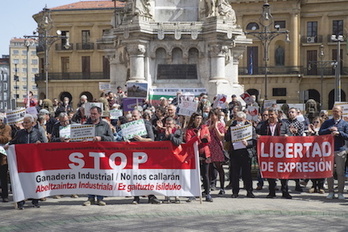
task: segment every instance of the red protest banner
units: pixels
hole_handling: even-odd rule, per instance
[[[308,136],[304,137],[296,136],[289,137],[267,136],[262,136],[258,139],[257,150],[259,167],[263,178],[288,179],[304,179],[327,178],[332,176],[334,160],[334,146],[333,137],[330,135],[325,135],[323,136]]]
[[[178,147],[173,146],[169,140],[161,142],[85,142],[29,144],[11,145],[8,151],[8,156],[11,178],[13,185],[14,201],[19,201],[28,198],[40,198],[53,195],[76,194],[94,194],[106,196],[124,196],[156,194],[172,196],[196,196],[200,194],[200,187],[199,170],[197,149],[193,143],[184,144]]]

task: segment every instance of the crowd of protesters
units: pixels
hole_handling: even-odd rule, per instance
[[[57,98],[52,100],[47,99],[38,101],[31,100],[26,102],[29,106],[37,108],[38,115],[25,114],[23,123],[7,126],[4,116],[0,116],[0,154],[4,154],[8,145],[17,144],[56,142],[70,142],[69,138],[60,136],[60,128],[74,123],[96,125],[94,141],[124,141],[122,134],[121,125],[131,121],[142,119],[145,124],[147,134],[142,136],[134,136],[131,141],[147,142],[152,141],[170,141],[177,146],[197,136],[199,150],[200,170],[204,196],[207,202],[214,202],[210,191],[218,189],[218,195],[223,196],[227,194],[227,189],[232,189],[232,198],[238,198],[240,193],[240,179],[242,179],[247,198],[255,198],[253,191],[252,162],[256,157],[256,148],[257,138],[264,135],[273,136],[315,136],[325,134],[333,134],[335,144],[335,159],[338,184],[338,199],[345,199],[343,194],[345,181],[346,158],[347,154],[345,143],[348,138],[348,124],[342,117],[342,108],[336,105],[332,110],[332,116],[330,120],[324,110],[319,116],[309,117],[301,114],[301,110],[294,108],[280,110],[276,104],[267,108],[261,107],[257,119],[250,120],[247,110],[249,106],[258,106],[255,96],[251,96],[251,101],[244,105],[239,101],[236,95],[232,95],[232,100],[223,106],[215,107],[208,99],[208,94],[202,94],[191,100],[198,102],[197,111],[190,116],[179,115],[180,92],[175,98],[161,98],[158,104],[152,105],[147,100],[138,105],[131,111],[125,112],[117,119],[110,120],[108,113],[111,109],[122,109],[123,99],[126,95],[119,86],[116,92],[103,93],[97,101],[103,103],[104,112],[100,107],[92,106],[87,118],[85,108],[88,101],[85,95],[81,96],[76,108],[74,109],[71,100],[66,96],[61,103]],[[251,139],[232,143],[230,127],[252,124],[253,128],[253,135]],[[8,168],[5,154],[1,156],[1,161],[0,171],[3,202],[8,202]],[[324,194],[326,190],[324,188],[325,179],[311,179],[312,186],[307,192]],[[88,195],[87,201],[83,203],[84,207],[95,203],[101,206],[107,205],[102,196]],[[269,190],[268,198],[276,198],[277,184],[277,179],[267,179]],[[162,201],[153,195],[148,195],[148,203],[157,204],[167,202],[181,202],[177,196],[173,201],[168,196]],[[292,199],[287,185],[289,180],[280,179],[282,198]],[[293,192],[301,192],[310,180],[295,180],[296,186]],[[333,178],[328,178],[328,199],[333,199],[335,195],[334,191]],[[259,173],[256,190],[262,190],[264,181]],[[33,207],[40,207],[38,199],[32,199]],[[135,196],[132,203],[140,204],[140,196]],[[17,203],[19,209],[23,209],[25,201]],[[225,177],[230,183],[225,187]],[[196,199],[192,197],[186,200],[189,202]]]

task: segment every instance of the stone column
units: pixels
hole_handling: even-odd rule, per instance
[[[108,56],[108,59],[110,63],[110,87],[112,90],[116,89],[117,85],[117,78],[116,80],[117,74],[117,65],[118,63],[114,56]]]
[[[141,81],[141,82],[145,81],[145,74],[144,76],[145,70],[144,60],[146,49],[145,45],[141,44],[131,44],[127,46],[127,50],[130,58],[130,81]]]
[[[228,47],[214,44],[215,45],[210,45],[210,67],[211,71],[210,80],[222,80],[226,79],[225,72],[225,62],[226,54],[228,51]]]
[[[290,62],[291,60],[290,66],[294,67],[294,70],[292,71],[299,71],[299,64],[300,60],[299,55],[300,42],[299,33],[300,35],[299,18],[300,16],[298,12],[294,12],[291,16],[291,20],[290,39],[291,40],[290,45],[290,58],[291,56]]]

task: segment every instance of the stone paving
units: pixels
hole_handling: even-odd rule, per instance
[[[176,231],[180,230],[187,231],[248,231],[252,230],[261,231],[322,231],[326,230],[333,231],[348,231],[347,221],[348,213],[348,194],[345,190],[346,200],[328,200],[324,197],[328,194],[315,194],[291,192],[293,199],[282,199],[279,191],[276,199],[267,199],[267,185],[260,191],[254,191],[256,198],[252,199],[245,197],[245,191],[241,190],[239,198],[231,199],[231,190],[226,190],[226,195],[222,197],[218,196],[218,190],[211,192],[215,202],[211,203],[203,201],[202,205],[199,200],[190,203],[186,203],[186,198],[181,198],[181,204],[169,204],[153,205],[147,203],[147,198],[141,198],[140,205],[131,205],[132,198],[111,197],[105,198],[107,206],[81,206],[86,199],[86,195],[76,199],[67,197],[58,199],[48,198],[46,202],[41,202],[41,208],[31,208],[28,200],[24,210],[15,210],[13,202],[0,204],[1,215],[0,232],[5,231]],[[293,181],[289,181],[290,190],[294,190]],[[161,200],[165,197],[158,196]]]

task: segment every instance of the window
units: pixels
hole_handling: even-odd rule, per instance
[[[63,50],[67,50],[70,48],[66,48],[65,45],[69,44],[69,35],[70,35],[69,31],[62,31],[62,32],[61,36],[66,37],[68,38],[62,38],[61,41],[61,49]]]
[[[257,23],[253,22],[251,23],[249,23],[246,28],[248,30],[258,30],[259,29],[259,25]]]
[[[32,68],[32,73],[38,73],[38,68]]]
[[[33,65],[37,65],[38,64],[38,60],[37,59],[33,59],[32,61],[31,59],[31,64]]]
[[[286,21],[275,21],[274,23],[274,27],[275,29],[277,24],[278,25],[280,26],[278,27],[283,29],[286,28]]]
[[[108,57],[103,56],[103,61],[102,59],[103,65],[103,75],[105,79],[109,79],[110,77],[110,63],[108,59],[106,58]]]
[[[318,32],[318,22],[316,21],[310,21],[312,22],[307,22],[307,37],[316,37]]]
[[[15,55],[19,55],[19,50],[13,50],[13,53],[11,54]]]
[[[19,59],[14,59],[13,62],[15,64],[19,64]]]
[[[33,56],[36,56],[36,51],[31,51],[31,55]]]
[[[61,72],[64,73],[68,73],[69,71],[69,57],[61,57]]]
[[[22,72],[26,73],[27,72],[27,68],[22,68]]]
[[[32,89],[35,90],[37,89],[37,86],[36,85],[32,85]]]
[[[332,30],[333,28],[332,34],[337,36],[339,35],[343,35],[343,20],[333,20],[333,26]]]
[[[26,65],[27,63],[27,59],[22,59],[22,64]]]
[[[83,56],[81,57],[82,59],[82,72],[83,78],[89,78],[90,76],[90,56]]]
[[[273,95],[274,96],[286,96],[286,88],[274,88],[272,89]]]
[[[22,55],[27,55],[27,50],[22,50]]]
[[[23,87],[24,90],[27,90],[27,86],[25,84]]]
[[[82,44],[88,44],[90,41],[90,31],[88,30],[82,30]]]

